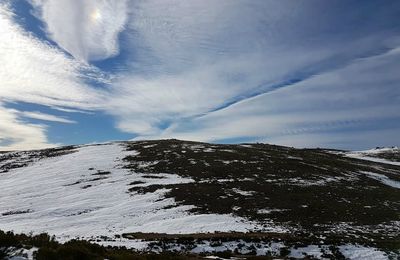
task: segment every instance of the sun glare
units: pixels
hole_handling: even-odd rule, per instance
[[[96,22],[100,20],[101,20],[102,16],[100,11],[99,9],[95,9],[90,15],[90,17],[91,21]]]

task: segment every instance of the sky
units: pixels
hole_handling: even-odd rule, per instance
[[[171,138],[219,143],[263,142],[298,147],[321,147],[356,150],[380,146],[400,146],[400,1],[284,0],[147,0],[0,0],[0,150],[38,149],[63,145],[103,142],[113,140],[134,140]]]

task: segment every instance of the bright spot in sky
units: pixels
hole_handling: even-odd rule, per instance
[[[95,22],[99,21],[102,17],[101,13],[99,9],[95,9],[94,12],[93,10],[90,16],[91,21]]]

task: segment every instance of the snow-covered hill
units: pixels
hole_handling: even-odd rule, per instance
[[[391,148],[379,148],[361,151],[347,152],[345,153],[348,157],[376,162],[395,165],[400,166],[400,149],[397,147],[393,147]]]
[[[260,144],[220,145],[172,140],[157,141],[117,142],[94,145],[73,146],[37,151],[0,153],[0,230],[34,234],[45,232],[55,236],[60,241],[79,238],[105,245],[125,246],[143,250],[168,250],[177,249],[198,253],[230,250],[239,253],[271,254],[278,256],[282,253],[282,248],[288,248],[290,257],[301,256],[305,253],[320,258],[325,254],[335,255],[329,245],[334,245],[341,255],[357,260],[357,253],[362,258],[385,259],[400,249],[400,161],[395,161],[400,151],[396,148],[379,151],[347,152],[313,149],[298,149]],[[201,234],[203,238],[190,246],[177,243],[180,238],[196,237]],[[209,245],[212,237],[222,240],[218,246]],[[153,242],[161,240],[166,244],[161,247]],[[248,241],[241,246],[241,239]]]

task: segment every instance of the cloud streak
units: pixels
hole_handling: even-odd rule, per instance
[[[71,120],[61,117],[43,113],[35,111],[31,112],[27,111],[22,111],[24,112],[17,111],[19,112],[15,113],[23,117],[40,120],[44,121],[55,122],[71,124],[74,124],[78,122]]]
[[[286,88],[279,89],[256,97],[245,100],[226,108],[186,122],[176,124],[162,132],[165,137],[173,136],[184,139],[192,139],[206,141],[213,141],[239,137],[247,137],[251,140],[259,140],[288,145],[293,145],[305,147],[312,145],[317,146],[323,143],[332,146],[343,148],[347,147],[348,143],[356,144],[350,141],[350,136],[357,136],[357,146],[366,148],[366,144],[371,144],[371,132],[379,133],[378,129],[391,132],[390,136],[379,135],[380,141],[387,145],[393,142],[393,128],[400,129],[400,124],[395,123],[399,121],[400,101],[400,92],[398,85],[400,78],[399,74],[394,72],[399,70],[400,46],[383,54],[357,60],[347,66],[315,76]],[[340,136],[338,129],[342,131],[342,141],[338,140]],[[328,138],[334,135],[335,143]],[[318,141],[313,140],[314,136],[319,136]],[[353,132],[345,134],[342,130]],[[327,140],[321,140],[323,136]]]
[[[0,151],[17,150],[29,148],[32,149],[37,149],[54,146],[57,144],[50,144],[46,136],[47,129],[44,125],[34,124],[29,123],[25,122],[20,119],[17,111],[10,109],[6,109],[0,105]]]

